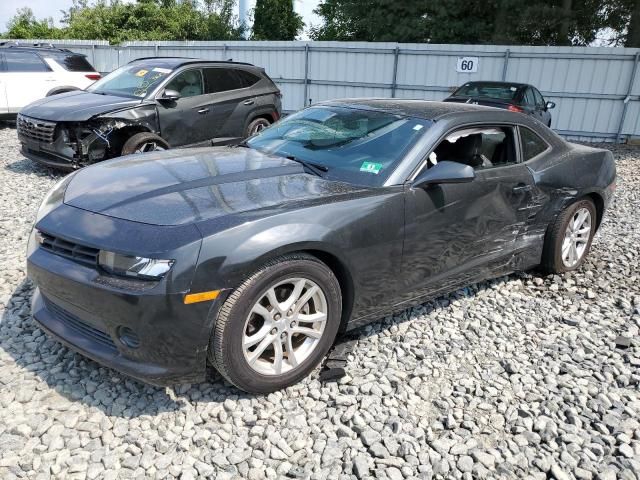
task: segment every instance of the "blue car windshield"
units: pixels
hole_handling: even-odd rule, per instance
[[[319,172],[323,177],[355,184],[370,186],[381,186],[386,178],[390,175],[409,150],[423,134],[431,124],[429,120],[364,109],[340,106],[318,106],[305,109],[286,118],[248,140],[246,145],[262,152],[287,157],[291,157],[320,166]]]

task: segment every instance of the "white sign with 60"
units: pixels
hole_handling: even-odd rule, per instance
[[[478,69],[479,57],[458,57],[457,62],[456,71],[460,73],[476,73]]]

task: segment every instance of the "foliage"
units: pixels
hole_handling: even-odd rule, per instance
[[[8,31],[6,38],[27,38],[50,39],[55,39],[60,38],[60,29],[55,28],[52,18],[37,20],[34,15],[32,9],[25,7],[17,10],[16,15],[7,23]]]
[[[254,20],[252,38],[256,40],[294,40],[305,26],[301,16],[294,11],[293,0],[257,0],[255,8],[253,12]]]
[[[64,13],[61,29],[54,27],[52,21],[37,21],[30,11],[21,11],[9,24],[9,29],[4,36],[8,38],[55,38],[108,40],[112,43],[134,40],[228,40],[241,39],[244,27],[237,24],[233,13],[236,0],[205,0],[202,5],[196,0],[138,0],[134,3],[126,3],[120,0],[98,0],[90,5],[87,0],[74,0],[72,7]],[[44,26],[48,27],[47,31],[43,30]]]
[[[323,24],[311,28],[311,37],[317,40],[348,40],[478,44],[579,45],[589,45],[596,41],[606,44],[621,44],[635,34],[640,44],[640,0],[408,0],[401,2],[393,0],[323,0],[314,12],[323,19]],[[633,18],[638,27],[633,29]]]
[[[312,38],[318,40],[349,40],[372,41],[423,42],[428,41],[425,18],[427,11],[427,2],[423,0],[406,0],[402,1],[392,0],[324,0],[314,12],[324,20],[324,25],[311,27],[310,32]]]

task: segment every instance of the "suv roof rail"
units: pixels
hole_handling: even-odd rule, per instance
[[[62,52],[66,52],[73,53],[72,51],[66,48],[55,47],[52,43],[35,42],[31,43],[24,43],[17,41],[4,41],[0,43],[0,48],[16,48],[37,49],[41,49],[56,50]]]
[[[230,60],[217,60],[199,59],[191,57],[170,57],[152,56],[147,57],[142,57],[134,59],[129,62],[130,63],[143,60],[164,59],[182,59],[185,61],[181,64],[202,63],[226,63],[231,64],[242,65],[255,66],[254,64],[247,62],[241,62]]]

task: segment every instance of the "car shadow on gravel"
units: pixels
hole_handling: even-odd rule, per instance
[[[5,388],[13,388],[16,395],[26,401],[36,400],[31,394],[47,397],[47,405],[53,402],[55,410],[73,409],[68,403],[79,402],[96,408],[108,415],[126,418],[133,418],[145,415],[153,415],[180,410],[186,402],[221,402],[233,395],[234,399],[252,397],[227,384],[216,372],[208,372],[208,381],[197,385],[180,385],[172,389],[145,384],[97,363],[68,348],[49,336],[40,329],[31,315],[30,306],[33,287],[30,281],[24,280],[14,291],[8,300],[0,321],[0,349],[11,357],[20,370],[14,369],[13,375],[5,373],[0,383]],[[31,375],[46,383],[50,390],[36,386],[31,379]]]
[[[23,157],[20,158],[20,159],[6,165],[5,169],[13,173],[28,174],[35,174],[39,176],[44,176],[54,178],[60,178],[60,179],[69,173],[54,169],[38,164],[33,161]]]

